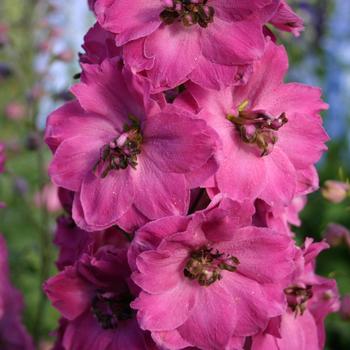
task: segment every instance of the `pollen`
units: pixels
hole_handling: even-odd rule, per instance
[[[188,278],[192,280],[197,280],[200,285],[204,286],[208,286],[223,278],[222,273],[223,269],[230,272],[235,272],[240,261],[235,257],[224,254],[217,251],[214,253],[212,248],[203,247],[198,250],[193,252],[184,269],[184,275]]]
[[[207,5],[208,0],[164,0],[165,8],[161,13],[160,16],[164,24],[169,25],[177,22],[181,22],[185,27],[187,27],[198,24],[200,27],[205,28],[211,23],[213,22],[214,14],[215,12],[213,7]]]

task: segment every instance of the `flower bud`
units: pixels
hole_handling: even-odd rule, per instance
[[[341,202],[349,195],[350,191],[350,184],[338,181],[331,180],[327,180],[324,185],[322,192],[323,197],[327,199],[329,201],[333,203],[339,203]]]
[[[350,321],[350,294],[344,295],[341,301],[340,311],[339,311],[342,318],[347,321]]]
[[[62,61],[65,62],[69,62],[73,60],[74,58],[74,52],[72,50],[68,49],[59,53],[56,57],[57,59]]]
[[[333,223],[329,224],[324,232],[324,236],[327,242],[333,247],[339,246],[340,245],[344,243],[348,245],[350,248],[350,231],[345,227],[339,224],[338,224]]]
[[[5,108],[5,114],[7,118],[12,120],[17,121],[22,120],[25,115],[25,109],[23,105],[19,102],[14,101],[7,104],[7,105]]]

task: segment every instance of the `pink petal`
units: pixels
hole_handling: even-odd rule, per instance
[[[216,175],[217,186],[222,193],[225,193],[234,200],[241,201],[258,197],[267,184],[267,166],[264,157],[261,157],[257,149],[245,144],[240,140],[239,136],[234,134],[236,130],[232,130],[232,138],[236,139],[235,144],[233,140],[231,143],[230,148],[226,150],[224,155],[225,159],[222,163]]]
[[[94,292],[94,287],[80,277],[78,275],[73,267],[68,267],[62,272],[48,280],[44,285],[44,289],[48,297],[55,308],[57,308],[64,317],[70,320],[74,319],[90,308]]]
[[[294,197],[296,188],[296,171],[286,155],[276,146],[270,154],[264,157],[265,162],[266,174],[268,181],[264,189],[259,196],[262,199],[267,203],[272,206],[276,205],[276,203],[281,203],[288,205]]]
[[[297,184],[296,193],[299,195],[305,195],[315,191],[319,188],[319,177],[317,171],[317,170],[314,165],[312,165],[307,168],[300,170],[297,171]]]
[[[119,132],[123,131],[124,124],[130,120],[128,118],[131,114],[141,120],[145,114],[142,95],[133,89],[134,83],[132,79],[125,79],[124,75],[110,60],[106,60],[100,65],[83,65],[84,73],[84,79],[79,83],[73,86],[71,90],[76,97],[83,108],[88,112],[96,113],[108,119],[115,127]],[[129,90],[128,85],[133,87]]]
[[[233,273],[224,271],[222,282],[231,298],[230,304],[234,306],[235,312],[228,313],[226,317],[230,317],[234,322],[233,335],[238,336],[247,336],[252,335],[266,328],[269,318],[273,312],[271,302],[268,293],[264,290],[263,286],[256,282],[237,273]],[[225,315],[226,311],[222,314]]]
[[[183,264],[188,256],[187,250],[183,250],[175,255],[173,255],[169,252],[165,252],[147,251],[138,256],[136,260],[136,263],[139,273],[133,273],[132,280],[146,292],[153,294],[163,293],[175,287],[180,279],[183,278]]]
[[[162,239],[173,233],[185,231],[188,225],[189,219],[188,217],[176,216],[172,216],[170,217],[165,217],[148,223],[138,230],[135,235],[130,247],[128,251],[128,258],[129,264],[132,270],[136,270],[136,257],[144,251],[156,249],[160,243]]]
[[[139,161],[137,167],[137,173],[133,174],[133,178],[135,189],[135,205],[140,212],[150,219],[157,219],[164,216],[185,214],[187,211],[189,203],[189,190],[187,188],[184,176],[180,174],[165,173],[159,170],[157,163],[152,161],[146,155],[143,157],[139,157]]]
[[[270,106],[275,105],[276,97],[282,85],[284,77],[288,69],[288,56],[283,46],[279,46],[270,41],[268,41],[266,45],[266,49],[262,58],[254,63],[253,68],[253,73],[246,85],[236,88],[234,92],[235,100],[238,105],[245,100],[249,100],[251,108],[266,110],[273,114],[278,111],[271,110]],[[281,106],[285,106],[282,101]]]
[[[215,283],[209,287],[198,287],[197,303],[190,316],[184,324],[178,328],[180,335],[187,341],[197,347],[206,349],[219,350],[224,349],[229,342],[234,330],[236,320],[236,308],[232,298],[232,294],[223,288],[220,283]]]
[[[113,225],[121,216],[125,214],[132,204],[135,196],[134,185],[130,173],[130,169],[120,170],[112,171],[104,178],[97,177],[92,172],[86,176],[82,184],[80,198],[86,222],[91,226],[100,229],[103,227],[106,228]]]
[[[204,56],[205,57],[212,62],[227,65],[235,65],[248,64],[262,56],[265,44],[265,40],[262,31],[262,26],[257,20],[247,21],[227,22],[222,20],[218,17],[216,17],[213,23],[210,24],[207,29],[202,31],[201,36],[202,51]]]
[[[176,329],[171,331],[152,332],[152,337],[157,344],[162,348],[165,348],[169,350],[176,350],[186,348],[191,346],[191,344],[184,340]]]
[[[161,294],[154,295],[141,292],[138,298],[131,303],[132,307],[138,310],[137,318],[142,329],[146,329],[152,331],[167,331],[175,329],[184,323],[188,318],[196,302],[196,293],[191,286],[188,285],[187,281],[179,282],[175,288]]]
[[[191,116],[174,110],[169,112],[164,112],[158,116],[148,120],[145,124],[144,131],[145,136],[144,151],[151,160],[161,169],[167,172],[186,173],[202,167],[213,155],[216,149],[216,134],[206,124],[203,120],[191,118]]]
[[[293,242],[291,238],[285,235],[276,233],[269,229],[253,227],[247,227],[235,230],[231,230],[231,240],[215,244],[215,248],[222,252],[232,255],[239,259],[240,263],[237,267],[237,271],[245,276],[262,283],[268,283],[277,282],[293,272],[294,266],[293,262],[295,251],[293,248]]]
[[[144,49],[145,37],[128,43],[123,46],[123,54],[125,62],[131,67],[133,71],[139,72],[145,70],[150,70],[153,66],[154,62],[154,58],[148,59],[150,58],[145,57],[144,53]]]
[[[285,0],[282,0],[276,13],[269,22],[277,28],[284,31],[292,32],[294,36],[298,37],[303,29],[304,29],[303,20],[298,16],[295,13]]]
[[[250,66],[229,66],[211,62],[203,56],[201,56],[198,63],[197,67],[189,74],[189,79],[200,86],[211,89],[220,90],[229,86],[240,85],[247,82],[251,72]]]
[[[200,56],[201,50],[199,39],[199,31],[195,26],[185,29],[181,23],[170,25],[162,25],[158,30],[148,37],[145,41],[144,51],[147,58],[154,58],[154,66],[148,73],[155,88],[162,86],[172,88],[184,82],[193,69],[197,66],[197,62]]]
[[[148,35],[158,28],[161,22],[160,17],[160,13],[162,10],[162,5],[160,1],[154,0],[134,0],[131,2],[127,0],[119,0],[115,1],[107,0],[98,0],[95,5],[95,13],[102,27],[112,32],[117,33],[117,45],[121,46],[129,41],[137,39]]]
[[[97,132],[95,140],[88,136],[79,136],[65,140],[57,149],[49,168],[49,173],[53,182],[58,186],[65,188],[72,191],[77,191],[79,190],[85,176],[92,171],[100,155],[100,148],[104,145],[104,141],[98,138]]]

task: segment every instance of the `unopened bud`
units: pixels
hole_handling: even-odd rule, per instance
[[[350,321],[350,295],[348,294],[343,297],[341,301],[340,311],[339,311],[342,318],[347,321]]]
[[[348,183],[337,181],[331,180],[327,180],[329,181],[326,181],[322,190],[322,193],[323,197],[333,203],[339,203],[341,202],[349,195],[350,191],[350,184]]]
[[[332,223],[327,226],[327,227],[323,234],[327,242],[333,247],[335,247],[345,243],[346,244],[350,247],[350,231],[345,227],[339,224]]]

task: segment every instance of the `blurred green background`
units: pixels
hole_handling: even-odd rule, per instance
[[[24,320],[28,328],[37,340],[49,339],[49,333],[55,329],[58,315],[47,303],[41,292],[42,281],[55,272],[54,262],[56,252],[51,243],[56,217],[60,212],[52,192],[56,189],[48,187],[46,171],[50,155],[42,140],[42,136],[46,115],[58,105],[70,98],[67,88],[73,83],[73,75],[78,72],[77,57],[84,34],[92,23],[92,17],[87,8],[85,0],[0,0],[0,142],[6,143],[7,155],[6,173],[0,177],[0,201],[7,202],[7,207],[0,212],[0,231],[5,235],[10,251],[10,263],[13,283],[23,292],[26,306]],[[328,179],[345,180],[350,173],[350,1],[339,0],[289,1],[306,22],[306,31],[298,39],[286,34],[278,34],[278,39],[286,45],[289,53],[291,70],[288,79],[321,86],[330,108],[324,117],[326,128],[332,138],[328,145],[330,149],[318,166],[321,184]],[[324,199],[319,191],[310,196],[308,203],[301,216],[303,223],[301,227],[295,229],[300,243],[306,235],[320,240],[327,225],[332,222],[338,223],[350,228],[349,199],[339,204],[333,204]],[[344,244],[322,253],[318,262],[318,270],[322,275],[336,277],[342,295],[350,292],[350,248]],[[334,314],[327,319],[328,349],[335,350],[350,349],[350,322],[342,320],[338,314]]]

